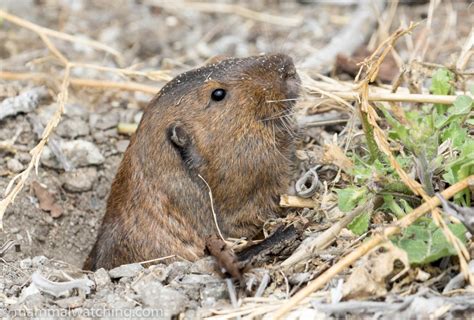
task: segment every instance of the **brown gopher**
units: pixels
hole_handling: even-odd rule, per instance
[[[225,237],[253,237],[258,233],[265,220],[281,211],[278,205],[279,195],[288,189],[291,163],[294,153],[293,134],[290,122],[291,111],[299,92],[299,79],[291,58],[282,54],[242,58],[232,58],[183,73],[168,83],[149,104],[125,154],[112,185],[105,216],[95,244],[85,264],[85,269],[111,268],[127,263],[138,262],[175,254],[189,260],[195,260],[204,255],[204,244],[206,236],[217,233],[209,192],[210,187],[218,226]]]

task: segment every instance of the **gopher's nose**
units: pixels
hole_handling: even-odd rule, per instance
[[[275,61],[278,61],[278,71],[280,75],[280,79],[282,80],[281,86],[283,91],[287,97],[287,99],[295,99],[298,97],[300,89],[300,79],[298,75],[292,58],[284,54],[278,54],[274,56]]]

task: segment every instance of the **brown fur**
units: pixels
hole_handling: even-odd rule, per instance
[[[292,60],[287,55],[268,55],[239,59],[229,59],[181,74],[166,85],[147,107],[137,131],[131,140],[113,183],[102,225],[96,242],[84,267],[93,270],[103,267],[108,269],[122,264],[142,261],[175,254],[186,259],[195,260],[204,255],[205,236],[217,233],[207,187],[198,175],[202,176],[210,186],[219,227],[225,237],[253,237],[258,233],[265,220],[281,212],[277,198],[289,185],[291,160],[294,153],[293,136],[288,120],[294,101],[277,101],[297,98],[299,82]],[[212,101],[211,94],[216,88],[223,88],[227,92],[223,101]],[[172,132],[178,132],[178,144],[171,138]]]

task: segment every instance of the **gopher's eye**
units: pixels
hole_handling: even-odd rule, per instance
[[[220,89],[216,89],[212,92],[211,97],[213,101],[220,101],[224,99],[226,95],[226,91],[224,89],[218,88]]]

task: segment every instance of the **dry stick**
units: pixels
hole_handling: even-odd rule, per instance
[[[317,236],[308,236],[291,256],[281,263],[281,267],[288,268],[314,255],[315,251],[324,249],[330,245],[334,241],[341,231],[344,228],[356,217],[367,211],[372,211],[374,204],[374,199],[370,199],[367,203],[356,208],[346,215],[340,220],[334,224],[328,229]]]
[[[121,82],[70,77],[70,83],[72,86],[96,88],[97,89],[117,89],[129,91],[136,91],[154,95],[160,90],[160,87],[141,84],[136,82]],[[396,93],[371,92],[368,97],[369,101],[411,102],[420,103],[429,103],[452,104],[456,98],[455,96],[420,94]],[[306,90],[311,91],[315,91],[330,98],[336,98],[335,100],[344,104],[344,102],[337,99],[338,96],[341,100],[354,101],[360,101],[360,94],[355,91],[332,91],[317,89],[318,82],[316,80],[314,83],[305,85]],[[51,78],[51,75],[44,73],[36,73],[0,71],[0,79],[8,80],[33,81],[44,81]],[[330,93],[325,95],[325,92]]]
[[[303,17],[300,16],[296,17],[285,17],[277,16],[266,13],[254,11],[238,5],[222,3],[215,3],[197,2],[191,1],[182,3],[175,1],[149,1],[145,2],[149,5],[156,6],[167,9],[192,10],[214,13],[236,14],[245,18],[267,23],[274,24],[281,26],[283,25],[291,27],[298,27],[303,21]]]
[[[118,89],[122,90],[143,92],[152,95],[156,94],[160,89],[159,87],[145,85],[135,82],[119,82],[103,80],[99,80],[80,78],[70,77],[70,84],[73,86],[83,87],[87,87],[99,89]],[[4,71],[0,71],[0,79],[11,80],[21,80],[44,81],[51,78],[51,75],[44,73],[20,73]]]
[[[70,42],[83,44],[89,46],[93,48],[107,52],[113,55],[118,58],[122,57],[120,53],[116,50],[97,41],[82,38],[74,36],[61,32],[40,26],[23,19],[11,14],[7,13],[6,11],[0,10],[0,17],[10,22],[33,31],[39,35],[43,35],[56,38]]]
[[[455,101],[457,97],[456,96],[440,95],[418,94],[391,93],[375,93],[371,92],[368,97],[369,101],[403,102],[422,103],[444,104],[451,105]],[[361,97],[359,93],[355,92],[330,92],[334,95],[346,100],[360,101]]]
[[[354,251],[343,258],[317,278],[309,283],[306,287],[301,290],[279,309],[273,316],[274,320],[280,318],[287,313],[301,301],[315,291],[321,288],[334,277],[352,264],[357,260],[376,247],[386,241],[388,237],[392,236],[400,232],[402,229],[407,227],[430,210],[441,204],[439,198],[434,196],[400,220],[394,225],[384,229],[381,234],[377,234],[365,242]],[[451,186],[440,193],[445,199],[449,199],[461,191],[470,186],[474,186],[474,174]]]

